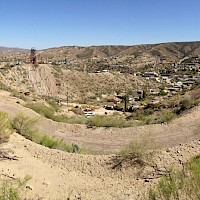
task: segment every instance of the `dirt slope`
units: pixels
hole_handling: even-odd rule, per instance
[[[56,150],[51,150],[27,140],[17,134],[13,134],[10,139],[10,142],[2,147],[10,150],[10,156],[15,156],[18,160],[2,160],[0,163],[0,173],[3,179],[8,178],[14,179],[17,178],[22,178],[26,175],[32,176],[31,180],[27,183],[27,187],[24,192],[24,195],[30,198],[39,199],[44,199],[53,200],[58,199],[63,200],[69,198],[71,200],[75,199],[94,200],[125,200],[143,199],[143,195],[150,186],[154,185],[157,179],[154,175],[155,171],[153,168],[146,167],[141,173],[141,177],[137,175],[138,169],[134,168],[135,167],[121,168],[123,170],[111,169],[112,165],[107,164],[110,162],[112,156],[95,156],[72,154],[67,153]],[[157,152],[154,159],[157,164],[159,169],[167,168],[173,164],[175,167],[181,167],[180,162],[185,162],[193,156],[200,154],[200,142],[194,141],[187,144],[164,150]]]

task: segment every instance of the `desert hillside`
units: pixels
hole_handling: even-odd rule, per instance
[[[175,42],[149,45],[121,46],[62,47],[40,50],[36,50],[37,63],[29,63],[30,52],[24,49],[0,47],[0,159],[0,173],[1,177],[0,198],[3,191],[19,193],[19,199],[101,200],[120,199],[134,200],[141,199],[157,200],[168,194],[170,199],[195,199],[199,194],[199,165],[192,170],[192,166],[199,162],[200,150],[200,47],[200,42]],[[168,185],[174,189],[169,191]],[[22,181],[25,176],[27,181]]]
[[[143,87],[147,87],[148,83],[140,77],[135,77],[130,74],[125,74],[117,72],[91,73],[86,73],[74,70],[66,69],[62,67],[56,67],[49,64],[42,64],[36,67],[28,64],[24,64],[19,66],[15,66],[11,68],[5,68],[0,69],[0,80],[3,85],[14,89],[23,94],[28,92],[32,96],[48,96],[66,99],[67,95],[70,101],[74,100],[78,100],[93,99],[102,98],[102,95],[113,96],[118,92],[118,93],[137,90]],[[157,87],[157,84],[151,80],[152,87]]]

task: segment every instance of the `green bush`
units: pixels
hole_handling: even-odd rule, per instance
[[[13,133],[13,130],[7,114],[3,112],[0,112],[0,143],[7,141],[12,133]]]
[[[44,134],[39,132],[38,128],[36,127],[38,120],[34,118],[31,118],[23,114],[18,114],[12,121],[12,126],[16,131],[16,132],[20,134],[26,138],[34,142],[50,148],[62,150],[67,152],[76,153],[84,153],[87,151],[80,148],[76,143],[75,147],[72,143],[72,145],[66,144],[63,140],[59,140]]]
[[[59,105],[54,101],[52,100],[47,100],[47,102],[50,106],[50,107],[54,109],[55,112],[58,112],[60,109]]]
[[[192,107],[192,103],[190,98],[186,98],[186,97],[182,99],[181,98],[179,105],[180,103],[180,110],[182,111],[187,110]]]
[[[161,112],[160,112],[154,115],[144,116],[140,119],[142,120],[144,124],[158,124],[168,122],[176,118],[178,116],[174,113],[169,111],[163,111]]]
[[[148,165],[153,165],[152,157],[153,153],[153,150],[149,150],[153,148],[152,142],[151,144],[150,141],[152,140],[148,139],[144,139],[146,140],[139,140],[133,141],[125,148],[120,151],[117,155],[112,158],[112,168],[122,168],[123,165],[130,165],[142,167]]]
[[[161,90],[158,95],[159,96],[165,96],[169,93],[167,92],[166,92],[162,90]]]
[[[15,117],[12,121],[12,126],[16,131],[16,132],[30,140],[34,141],[34,142],[38,143],[39,140],[40,142],[40,135],[37,128],[36,129],[36,125],[38,121],[39,120],[35,118],[31,118],[21,113],[16,116]]]
[[[43,116],[50,119],[53,119],[54,117],[55,110],[51,107],[49,107],[39,103],[34,103],[36,104],[26,104],[26,108],[27,107],[33,110]]]
[[[78,145],[76,144],[70,144],[72,145],[67,144],[62,140],[58,140],[53,138],[46,135],[44,135],[41,139],[40,144],[46,147],[53,149],[57,149],[68,152],[73,153],[84,153],[87,151],[83,149]]]
[[[56,148],[58,146],[59,142],[59,141],[49,137],[49,136],[46,135],[42,137],[40,143],[41,145],[51,148]]]
[[[123,118],[119,116],[107,116],[103,115],[101,116],[97,115],[88,119],[87,125],[91,126],[102,127],[118,127],[120,128],[125,127],[129,127],[133,125],[132,123],[127,121]]]
[[[9,180],[11,181],[6,180],[2,181],[0,191],[0,200],[18,200],[22,199],[22,195],[21,194],[27,183],[31,178],[30,176],[27,176],[23,179],[18,179],[13,181]]]
[[[197,200],[195,199],[200,199],[200,188],[199,190],[200,182],[200,156],[198,156],[194,158],[189,162],[184,165],[184,170],[180,171],[177,171],[173,169],[170,170],[168,174],[164,175],[159,181],[155,189],[151,188],[149,192],[148,196],[150,200],[159,200],[161,199],[166,200],[187,199],[192,199]]]
[[[160,113],[155,120],[155,123],[161,123],[168,122],[176,118],[178,116],[174,113],[169,111],[164,111]]]
[[[75,114],[80,115],[84,115],[84,111],[83,113],[82,109],[78,108],[73,108],[72,110]]]
[[[161,196],[163,196],[163,198],[167,200],[170,199],[179,199],[179,190],[183,188],[184,182],[184,176],[182,172],[178,171],[171,170],[169,174],[169,176],[163,176],[163,178],[159,181],[158,186],[158,191]]]
[[[8,181],[4,181],[1,187],[0,194],[0,199],[3,200],[20,200],[20,196],[18,188],[15,187],[12,183]]]
[[[147,140],[139,140],[133,141],[124,149],[120,151],[118,155],[119,155],[126,161],[132,161],[137,160],[143,162],[147,162],[149,159],[150,158],[149,155],[147,157],[148,151],[150,148],[150,140],[146,139]]]
[[[200,199],[200,168],[200,155],[198,155],[189,162],[187,163],[187,167],[190,173],[190,175],[191,176],[187,177],[187,185],[185,189],[186,192],[190,199]]]

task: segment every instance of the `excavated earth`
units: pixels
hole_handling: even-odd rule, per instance
[[[16,102],[20,100],[10,96],[8,92],[0,92],[0,111],[7,112],[10,116],[14,116],[19,112],[25,112],[27,115],[40,117],[40,128],[49,135],[54,135],[59,138],[62,138],[68,142],[75,142],[104,155],[87,155],[73,154],[47,148],[34,143],[15,133],[10,138],[9,142],[2,145],[2,149],[8,153],[8,158],[2,158],[0,164],[0,172],[2,179],[12,179],[22,178],[27,175],[31,177],[21,195],[31,199],[61,199],[107,200],[126,200],[143,199],[149,187],[154,186],[157,182],[159,177],[172,165],[181,169],[183,163],[187,161],[192,157],[200,154],[200,136],[197,130],[200,124],[200,107],[195,107],[183,116],[175,120],[169,124],[145,126],[120,129],[116,128],[105,128],[89,129],[82,125],[72,125],[54,122],[41,117],[31,110],[24,107]],[[113,168],[114,164],[113,161],[114,155],[109,153],[120,149],[125,146],[132,140],[145,138],[149,138],[161,148],[155,151],[153,160],[157,168],[147,166],[143,168],[139,168],[135,166],[124,166],[121,168]]]

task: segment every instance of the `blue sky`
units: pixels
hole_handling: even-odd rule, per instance
[[[66,46],[77,45],[81,46],[102,45],[132,45],[139,44],[156,43],[174,41],[195,41],[200,40],[200,0],[0,0],[0,46],[28,48],[35,47],[38,49],[60,46]]]

